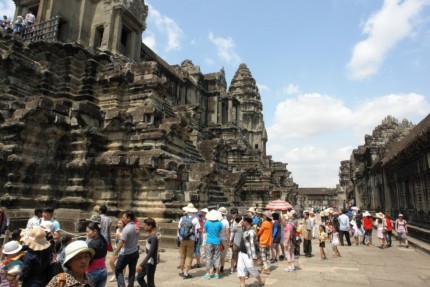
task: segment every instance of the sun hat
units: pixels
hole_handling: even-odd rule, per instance
[[[90,219],[89,220],[90,222],[101,223],[101,216],[99,215],[92,215]]]
[[[85,241],[81,240],[76,240],[68,245],[65,249],[65,257],[63,265],[64,265],[70,260],[80,253],[89,252],[90,254],[91,259],[92,259],[95,253],[94,249],[88,247],[87,243]]]
[[[221,207],[218,209],[219,213],[220,211],[222,215],[227,215],[228,213],[227,209],[225,207]]]
[[[403,214],[399,214],[398,217],[403,217]]]
[[[31,249],[35,251],[39,251],[44,250],[50,247],[50,243],[47,241],[46,236],[45,230],[42,228],[38,227],[31,230],[30,230],[28,238],[25,240],[25,244]]]
[[[7,242],[3,247],[3,254],[9,255],[11,254],[15,254],[21,251],[22,249],[22,245],[21,245],[16,241],[9,241],[11,242]]]
[[[286,221],[287,220],[288,221],[292,219],[293,218],[293,214],[290,212],[288,212],[284,214],[283,215]]]
[[[375,215],[377,218],[384,219],[384,214],[381,212],[377,212],[379,213],[375,213],[377,214]]]
[[[256,213],[255,207],[250,207],[248,210],[249,212]]]
[[[257,208],[255,212],[255,213],[259,214],[263,214],[263,210],[259,208]]]
[[[19,260],[14,260],[5,265],[2,269],[6,271],[8,275],[18,275],[21,271],[23,266],[23,262]]]
[[[367,211],[366,210],[363,214],[364,217],[371,216],[371,214]]]
[[[40,223],[40,227],[44,229],[47,232],[52,232],[54,228],[53,227],[53,223],[50,221],[44,221]]]
[[[198,210],[194,207],[193,203],[187,203],[189,204],[181,209],[188,213],[196,213]]]
[[[207,213],[209,212],[208,208],[204,208],[199,211]]]
[[[216,210],[213,210],[209,211],[206,215],[206,219],[212,221],[218,221],[222,219],[222,215],[220,211]]]
[[[270,219],[273,219],[272,215],[270,211],[266,210],[264,213],[265,216]]]

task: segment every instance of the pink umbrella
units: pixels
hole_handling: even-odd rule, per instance
[[[289,202],[279,199],[277,200],[272,201],[267,204],[266,209],[275,210],[280,210],[284,211],[286,210],[293,209],[293,207]]]

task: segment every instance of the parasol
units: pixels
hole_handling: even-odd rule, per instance
[[[267,204],[266,209],[273,210],[278,210],[285,211],[291,209],[293,209],[293,207],[289,202],[279,199],[277,200],[272,201]]]

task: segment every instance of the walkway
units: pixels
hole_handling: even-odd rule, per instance
[[[317,240],[313,240],[313,257],[309,258],[302,256],[297,260],[296,265],[300,269],[295,272],[286,272],[282,270],[286,265],[285,261],[279,263],[272,266],[272,274],[263,276],[266,280],[266,286],[307,286],[312,287],[319,286],[340,287],[371,286],[384,287],[401,286],[414,287],[430,286],[430,256],[425,252],[413,246],[409,248],[399,247],[397,242],[394,242],[393,247],[382,250],[373,246],[368,247],[362,246],[340,247],[342,258],[331,258],[332,254],[330,247],[325,249],[330,259],[323,261],[319,258],[319,249],[317,245]],[[204,268],[192,269],[190,273],[195,278],[185,280],[178,276],[176,267],[179,261],[178,249],[168,249],[160,253],[161,261],[157,268],[156,275],[156,287],[194,286],[214,286],[221,287],[239,286],[239,281],[236,274],[228,274],[217,280],[213,279],[207,280],[201,278],[205,272]],[[258,286],[257,282],[253,277],[247,280],[247,286]],[[229,272],[230,263],[226,262],[227,272]],[[116,282],[111,282],[108,286],[116,286]],[[374,236],[373,241],[378,242]],[[143,258],[143,253],[139,261]],[[136,281],[135,286],[139,286]]]

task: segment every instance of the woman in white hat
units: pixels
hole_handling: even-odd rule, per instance
[[[94,257],[95,251],[91,248],[89,248],[86,242],[81,240],[78,240],[71,243],[66,247],[65,252],[65,260],[63,266],[66,271],[57,275],[52,278],[47,287],[57,287],[61,286],[63,280],[66,283],[62,286],[79,286],[92,287],[94,286],[93,282],[86,272],[90,261]]]
[[[398,236],[399,242],[401,247],[404,240],[406,248],[409,248],[407,237],[408,230],[407,227],[407,223],[403,216],[403,214],[399,214],[398,217],[398,218],[395,222],[395,226]]]
[[[21,256],[22,252],[21,253],[22,247],[17,241],[10,241],[4,245],[2,253],[6,255],[6,259],[0,262],[0,286],[9,287],[18,287],[19,283],[16,276],[19,274],[15,274],[12,277],[9,272],[12,267],[14,261],[18,261]],[[13,266],[18,266],[17,264]]]
[[[220,235],[221,231],[224,227],[220,221],[222,218],[222,214],[217,210],[211,210],[206,216],[207,220],[204,225],[204,231],[207,234],[206,239],[206,252],[205,250],[206,258],[206,274],[202,277],[207,280],[211,279],[211,275],[210,271],[214,266],[216,270],[214,276],[215,279],[219,279],[220,257],[220,243],[221,245]]]
[[[36,287],[45,286],[49,281],[49,272],[51,260],[51,256],[53,249],[52,245],[47,241],[46,237],[46,233],[44,229],[40,227],[37,227],[29,231],[28,237],[23,243],[29,247],[23,259],[23,270],[20,279],[22,282],[22,287]]]

